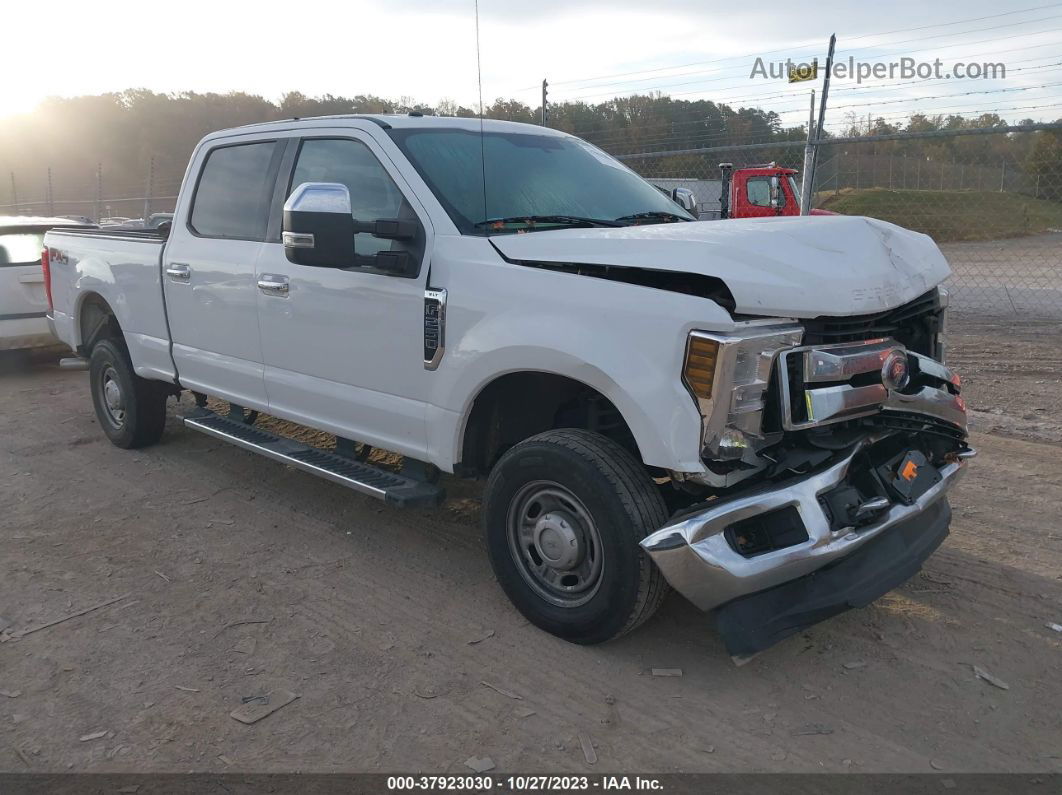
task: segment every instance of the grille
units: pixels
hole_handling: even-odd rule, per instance
[[[935,356],[934,346],[939,332],[942,313],[937,292],[935,288],[903,306],[875,314],[841,317],[824,316],[804,321],[805,330],[804,345],[811,345],[843,343],[890,337],[904,345],[907,349],[930,356]]]

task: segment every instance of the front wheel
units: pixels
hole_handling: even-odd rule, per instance
[[[168,394],[163,384],[136,376],[124,346],[110,339],[104,339],[93,346],[89,366],[90,384],[95,411],[102,429],[112,443],[121,448],[136,448],[154,444],[162,435],[166,420],[165,407]]]
[[[631,631],[654,613],[668,591],[665,579],[637,543],[664,523],[667,514],[662,499],[641,465],[624,448],[599,434],[577,429],[546,431],[513,447],[501,457],[491,474],[486,488],[484,518],[489,557],[498,581],[516,607],[535,625],[566,640],[586,644],[603,642]]]

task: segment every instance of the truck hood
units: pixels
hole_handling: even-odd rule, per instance
[[[944,280],[951,270],[936,244],[927,236],[878,220],[862,217],[835,215],[690,222],[608,228],[568,229],[491,237],[491,241],[506,258],[516,261],[591,264],[693,273],[716,277],[725,283],[735,299],[737,313],[761,316],[807,317],[866,314],[891,309],[913,300]]]

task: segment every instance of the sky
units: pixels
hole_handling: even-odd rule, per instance
[[[810,83],[790,85],[783,79],[750,79],[757,55],[766,61],[818,57],[823,65],[829,34],[838,34],[838,57],[885,63],[905,56],[925,61],[941,58],[946,72],[955,61],[1004,63],[1009,71],[1005,80],[903,80],[898,76],[865,82],[835,79],[831,88],[830,121],[837,124],[848,114],[901,117],[913,111],[971,114],[994,109],[1009,120],[1062,118],[1062,4],[1031,0],[894,0],[874,3],[834,0],[800,3],[765,0],[748,4],[711,3],[706,0],[521,0],[479,0],[479,18],[483,100],[512,97],[537,106],[543,77],[551,81],[550,100],[583,99],[592,103],[638,91],[659,90],[684,99],[699,98],[778,111],[793,126],[806,120]],[[296,3],[271,0],[186,0],[171,4],[96,4],[83,2],[11,0],[3,12],[4,28],[23,34],[4,36],[5,63],[23,65],[15,78],[9,70],[0,89],[0,117],[26,112],[47,96],[94,94],[136,87],[162,92],[246,91],[274,100],[293,89],[308,94],[403,96],[430,104],[446,98],[474,108],[478,102],[475,0],[302,0]]]

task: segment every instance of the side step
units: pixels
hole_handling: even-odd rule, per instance
[[[438,486],[401,475],[247,425],[204,409],[195,409],[183,418],[184,425],[237,446],[345,486],[361,493],[400,507],[437,507],[445,497],[445,491]]]

